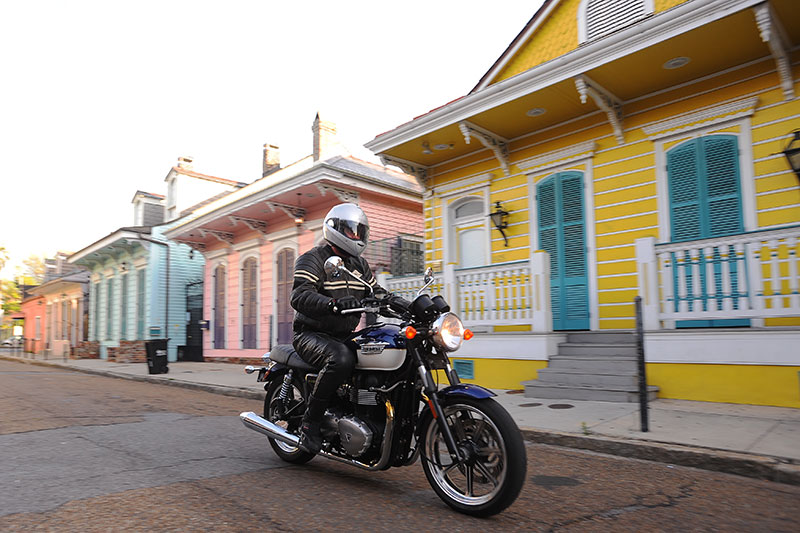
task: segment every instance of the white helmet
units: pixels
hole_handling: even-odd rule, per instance
[[[345,203],[334,206],[327,214],[323,224],[323,235],[326,241],[340,250],[352,256],[360,256],[366,247],[369,236],[369,225],[366,215],[357,205],[350,203]]]

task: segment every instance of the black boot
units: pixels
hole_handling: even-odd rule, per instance
[[[328,400],[324,400],[317,398],[312,394],[309,398],[308,405],[303,418],[301,429],[301,435],[299,443],[299,448],[307,453],[316,454],[320,451],[322,444],[321,427],[321,423],[329,402]]]

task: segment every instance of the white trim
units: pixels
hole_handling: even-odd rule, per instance
[[[697,124],[681,132],[686,137],[669,149],[671,150],[688,141],[713,135],[731,135],[737,138],[740,195],[742,206],[744,231],[751,231],[758,229],[757,222],[757,213],[755,199],[755,184],[752,149],[751,120],[749,116],[733,119],[729,117],[717,123],[709,123]],[[664,143],[676,140],[673,135],[662,137],[654,141],[654,150],[656,158],[656,181],[659,228],[658,243],[670,242],[671,226],[669,207],[668,173],[666,166],[666,153],[664,149]],[[739,131],[721,131],[733,125],[738,126]]]
[[[442,198],[450,197],[459,194],[463,194],[485,186],[492,181],[493,175],[490,173],[481,173],[470,177],[462,178],[456,181],[451,181],[444,185],[436,187],[436,195]]]
[[[235,251],[240,253],[246,253],[252,250],[252,249],[260,247],[263,243],[263,237],[255,237],[255,238],[244,241],[237,242],[230,247]]]
[[[703,127],[709,127],[753,115],[760,99],[756,96],[701,108],[695,111],[678,115],[666,120],[645,124],[642,129],[648,136],[652,140],[673,136]]]
[[[596,141],[588,141],[569,146],[561,149],[548,152],[534,157],[516,162],[516,166],[526,171],[526,173],[533,172],[543,172],[554,167],[593,157],[597,146]]]
[[[567,163],[553,168],[548,168],[546,172],[533,172],[527,173],[529,194],[528,212],[529,234],[529,246],[531,251],[541,249],[538,240],[538,220],[537,199],[538,185],[543,179],[558,173],[568,171],[576,171],[581,173],[583,185],[584,221],[584,233],[586,253],[587,284],[590,325],[590,330],[594,331],[599,329],[599,317],[598,308],[599,300],[597,265],[597,247],[595,230],[596,222],[594,214],[595,208],[593,200],[594,194],[593,183],[594,179],[592,154],[587,154],[583,163],[586,168],[575,168]]]
[[[594,69],[600,66],[629,55],[762,2],[764,0],[694,0],[679,5],[605,37],[579,47],[574,50],[514,76],[481,89],[384,134],[364,145],[375,153],[382,153],[425,134],[470,118],[480,113]]]
[[[259,318],[261,315],[260,308],[261,300],[260,296],[261,282],[261,259],[260,248],[251,247],[244,252],[240,254],[238,263],[239,273],[238,293],[240,306],[239,321],[239,349],[258,349],[260,337],[259,332],[260,325]],[[256,325],[255,340],[256,348],[244,348],[243,344],[244,330],[244,322],[243,318],[244,312],[243,283],[244,265],[247,260],[253,258],[256,262],[256,285],[255,290],[256,308],[255,327]]]
[[[278,313],[277,288],[277,267],[276,269],[278,255],[285,250],[293,250],[295,262],[300,257],[299,244],[296,234],[292,236],[287,236],[282,239],[274,241],[272,249],[272,253],[270,261],[270,267],[272,274],[271,278],[272,280],[272,311],[273,323],[271,329],[271,336],[270,345],[275,346],[278,341],[278,330],[277,317]]]

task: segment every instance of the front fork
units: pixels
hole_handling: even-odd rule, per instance
[[[438,389],[430,370],[426,365],[418,350],[418,347],[414,347],[413,351],[417,364],[417,369],[423,384],[423,396],[427,401],[432,414],[438,425],[450,455],[454,462],[460,462],[464,460],[463,453],[458,447],[454,437],[447,422],[445,414],[437,395]],[[460,383],[457,375],[448,362],[447,367],[448,379],[452,385]]]

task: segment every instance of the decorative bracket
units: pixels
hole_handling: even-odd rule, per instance
[[[328,191],[333,192],[337,197],[337,198],[343,202],[347,202],[357,204],[359,197],[358,193],[330,186],[317,183],[316,185],[322,196],[325,196]]]
[[[295,220],[300,219],[304,219],[307,211],[303,208],[286,204],[275,202],[267,202],[267,204],[273,212],[276,208],[281,210],[285,213],[291,218]]]
[[[380,158],[384,166],[392,165],[398,167],[405,173],[416,177],[419,183],[423,188],[427,188],[429,178],[428,171],[428,167],[402,159],[382,154]]]
[[[184,244],[189,246],[193,249],[203,252],[207,249],[206,244],[202,242],[192,241],[187,240],[178,238],[172,239],[181,244]]]
[[[240,222],[250,229],[258,232],[263,235],[267,235],[267,222],[261,220],[232,215],[231,214],[228,218],[234,226]]]
[[[620,99],[585,75],[580,75],[575,78],[575,84],[581,99],[581,103],[586,103],[588,95],[592,97],[598,107],[605,112],[612,127],[617,140],[620,144],[624,144],[624,137],[622,127],[622,102]]]
[[[230,245],[234,244],[234,234],[229,232],[225,232],[221,231],[202,228],[197,229],[203,238],[208,234],[213,236],[222,242]]]
[[[787,51],[788,47],[786,46],[787,40],[785,31],[775,16],[770,4],[766,2],[757,6],[753,7],[756,21],[762,40],[767,43],[777,65],[777,70],[780,78],[785,100],[791,100],[794,96],[794,85],[790,60]]]
[[[499,162],[506,176],[510,176],[508,141],[506,139],[483,128],[467,121],[463,121],[459,123],[459,127],[464,137],[466,144],[470,144],[471,137],[478,139],[484,146],[492,151]]]

